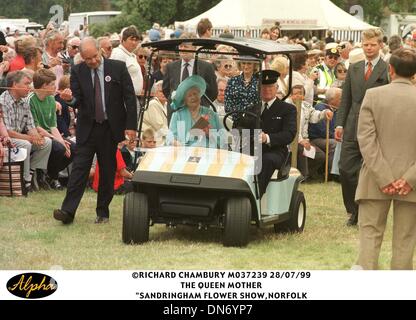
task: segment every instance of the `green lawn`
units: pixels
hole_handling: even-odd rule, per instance
[[[121,242],[122,214],[122,196],[115,197],[111,206],[111,223],[106,225],[94,225],[96,194],[89,192],[85,194],[74,224],[68,227],[54,220],[52,216],[52,209],[59,208],[64,196],[64,192],[40,192],[32,194],[27,198],[0,198],[0,269],[25,270],[45,270],[58,267],[65,269],[78,270],[195,269],[262,269],[349,270],[355,261],[358,243],[357,239],[358,229],[345,227],[346,215],[343,208],[340,187],[338,184],[310,184],[302,186],[307,202],[307,219],[304,233],[292,235],[275,234],[273,228],[265,229],[252,228],[250,245],[244,249],[223,247],[221,231],[217,230],[200,231],[191,227],[179,227],[175,229],[168,229],[164,226],[152,227],[150,233],[150,243],[140,246],[127,246]],[[380,260],[381,268],[388,269],[391,249],[391,226],[389,225]]]

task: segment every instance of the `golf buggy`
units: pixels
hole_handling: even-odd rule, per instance
[[[204,229],[215,227],[223,229],[224,235],[223,245],[242,247],[248,245],[250,228],[253,224],[259,227],[274,226],[276,232],[303,232],[306,215],[306,205],[303,193],[297,190],[303,178],[297,169],[291,168],[290,161],[290,154],[282,168],[276,171],[270,182],[264,195],[260,197],[257,176],[254,172],[256,157],[252,154],[244,154],[240,148],[226,150],[222,149],[180,146],[167,146],[148,150],[142,158],[133,177],[134,191],[126,195],[124,200],[122,238],[125,244],[141,244],[149,241],[149,227],[158,224],[163,224],[172,227],[179,225],[189,225]],[[300,46],[279,44],[268,40],[250,39],[176,39],[149,43],[142,45],[152,49],[152,55],[158,52],[179,52],[178,46],[184,43],[193,43],[195,58],[195,71],[200,56],[210,56],[215,54],[250,56],[258,61],[260,67],[266,56],[278,54],[287,56],[290,60],[289,53],[303,52],[304,48]],[[139,132],[151,97],[148,89],[140,111]],[[245,112],[235,111],[225,115],[223,121],[225,126],[229,131],[229,118],[232,114]],[[232,51],[220,52],[216,49],[219,44],[233,48]],[[252,114],[259,129],[260,127],[260,114]],[[259,93],[262,86],[259,80]]]

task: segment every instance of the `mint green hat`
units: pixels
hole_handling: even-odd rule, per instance
[[[181,82],[176,91],[172,92],[172,98],[171,109],[173,110],[177,110],[183,107],[184,107],[184,99],[186,94],[189,90],[190,89],[195,87],[199,89],[200,93],[200,97],[201,97],[205,94],[206,88],[206,83],[204,79],[200,76],[198,75],[193,75]]]

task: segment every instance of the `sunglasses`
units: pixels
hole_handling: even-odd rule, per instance
[[[78,49],[79,49],[79,46],[73,45],[71,47],[73,50]]]
[[[232,65],[228,64],[223,66],[225,67],[223,68],[227,69],[231,69],[234,67]]]
[[[146,55],[138,55],[138,58],[141,59],[146,59],[149,57]]]
[[[336,72],[341,73],[345,73],[348,71],[344,69],[337,69]]]
[[[327,57],[330,59],[337,60],[339,57],[335,55],[328,55]]]

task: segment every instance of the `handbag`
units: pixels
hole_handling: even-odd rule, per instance
[[[15,148],[9,148],[5,151],[9,161],[3,161],[3,165],[0,169],[0,196],[7,196],[11,197],[16,196],[26,196],[27,194],[24,182],[23,173],[23,169],[24,161],[12,161],[12,153],[18,154],[19,149]]]

